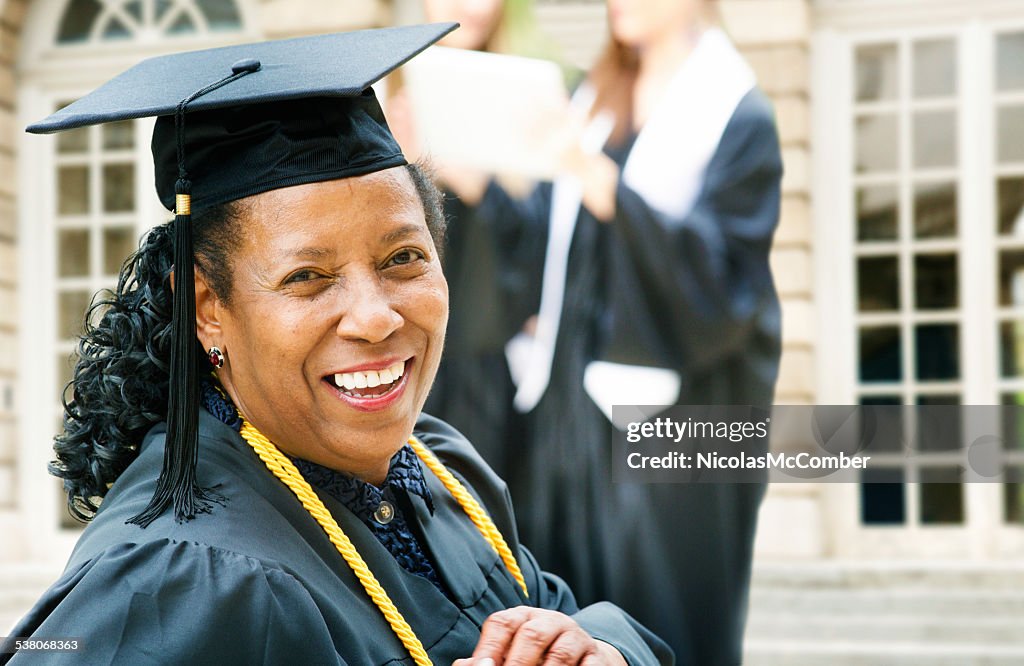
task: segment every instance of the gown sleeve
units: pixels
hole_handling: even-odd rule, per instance
[[[417,435],[462,482],[484,507],[516,556],[529,592],[528,605],[558,611],[570,616],[590,635],[616,647],[630,666],[671,665],[674,661],[671,650],[655,635],[618,607],[610,603],[602,602],[580,609],[568,584],[558,577],[543,570],[529,550],[519,543],[511,498],[506,485],[490,468],[471,445],[450,425],[427,415],[421,415],[417,425]]]
[[[528,318],[536,313],[539,307],[544,262],[548,236],[552,186],[549,182],[538,184],[524,199],[511,196],[497,181],[492,180],[474,211],[474,223],[481,225],[491,237],[498,260],[497,275],[501,291],[502,307],[493,310],[500,313],[508,328],[506,339],[514,335]]]
[[[66,662],[69,656],[93,665],[189,663],[245,664],[318,663],[341,663],[323,618],[306,589],[290,575],[245,556],[200,544],[162,540],[144,544],[122,544],[109,548],[65,575],[53,585],[11,634],[52,639],[77,638],[81,645],[76,655],[52,653],[15,654],[11,663],[49,664]]]
[[[532,554],[524,547],[520,547],[518,561],[526,579],[530,595],[531,605],[564,613],[572,617],[583,630],[594,638],[614,646],[630,666],[669,665],[675,662],[670,650],[660,639],[617,606],[608,602],[600,602],[579,609],[571,590],[562,579],[550,573],[542,571]]]
[[[648,205],[641,195],[620,181],[617,190],[613,231],[621,241],[611,277],[613,306],[616,294],[624,311],[655,313],[657,321],[649,326],[667,332],[663,339],[670,340],[672,360],[687,369],[697,371],[711,367],[724,358],[741,351],[775,296],[768,260],[773,233],[778,222],[782,165],[773,115],[766,99],[756,89],[745,97],[735,111],[708,166],[702,189],[690,212],[681,219],[669,217]],[[640,325],[636,316],[620,314],[610,337],[627,345],[638,338],[630,327]],[[631,281],[616,285],[615,279]]]

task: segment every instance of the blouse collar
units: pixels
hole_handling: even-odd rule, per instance
[[[426,482],[420,461],[409,445],[405,445],[392,457],[384,483],[378,487],[351,476],[301,458],[291,457],[293,462],[308,482],[326,492],[363,520],[369,521],[384,499],[386,493],[401,490],[422,497],[432,514],[434,510],[431,494]],[[240,431],[242,422],[235,407],[212,380],[201,381],[201,405],[211,414],[236,431]]]

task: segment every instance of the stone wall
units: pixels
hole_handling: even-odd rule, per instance
[[[807,0],[722,0],[723,20],[729,32],[755,70],[760,84],[775,105],[785,168],[781,219],[772,254],[772,266],[783,307],[783,355],[775,402],[790,404],[813,403],[815,394],[814,377],[814,319],[809,168],[810,157],[809,66],[810,10]]]
[[[770,259],[783,310],[783,352],[775,400],[779,404],[813,404],[816,398],[815,375],[815,312],[809,166],[811,145],[809,40],[811,35],[809,0],[722,0],[721,8],[726,28],[754,69],[761,87],[769,96],[775,108],[785,168],[780,222]],[[819,486],[812,484],[776,484],[771,487],[760,513],[756,550],[757,560],[821,557],[826,551]]]
[[[392,23],[391,3],[384,0],[260,0],[259,26],[265,38],[273,39],[329,32],[345,31],[387,26]]]
[[[17,253],[18,225],[15,207],[17,178],[15,160],[18,131],[15,115],[15,99],[14,66],[18,45],[18,37],[28,0],[0,0],[0,533],[11,536],[16,535],[18,484],[16,476],[18,441],[18,422],[16,408],[18,401],[17,373],[19,360],[18,337],[19,298],[18,285],[19,258]],[[0,540],[0,561],[16,557],[20,550],[11,538]]]

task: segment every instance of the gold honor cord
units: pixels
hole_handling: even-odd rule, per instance
[[[254,450],[270,471],[294,493],[307,511],[317,522],[342,556],[416,663],[421,666],[431,666],[431,661],[417,636],[372,573],[368,566],[337,522],[289,458],[243,417],[241,432],[243,438]],[[434,472],[456,499],[487,541],[502,559],[527,596],[527,588],[520,569],[507,544],[487,514],[462,485],[425,446],[413,436],[408,442],[424,464]]]
[[[529,597],[524,577],[515,558],[503,537],[486,512],[465,488],[427,447],[414,437],[410,437],[408,443],[422,461],[442,482],[446,488],[458,502],[486,540],[501,558],[510,573],[520,586],[525,597]]]

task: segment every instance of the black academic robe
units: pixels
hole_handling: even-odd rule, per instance
[[[12,635],[80,639],[83,646],[75,658],[89,664],[215,663],[220,664],[412,664],[411,658],[335,548],[289,490],[269,472],[237,432],[202,411],[198,477],[202,485],[215,487],[227,500],[210,513],[180,524],[166,513],[144,530],[125,521],[147,505],[164,453],[164,427],[159,425],[146,437],[138,457],[111,488],[97,516],[81,536],[64,573],[13,631]],[[414,432],[482,502],[517,557],[528,585],[529,600],[438,478],[425,472],[435,506],[433,515],[420,497],[408,495],[408,509],[451,599],[426,579],[405,571],[358,518],[324,492],[322,499],[422,642],[435,665],[471,655],[484,620],[495,611],[523,604],[565,611],[594,636],[617,646],[631,664],[671,663],[661,642],[611,604],[598,604],[579,610],[566,583],[541,571],[530,553],[519,545],[506,488],[458,432],[438,420],[423,415]],[[23,656],[32,663],[63,663],[69,656],[52,653]]]
[[[596,360],[673,369],[683,378],[677,404],[702,405],[728,404],[770,406],[780,356],[780,310],[768,262],[772,236],[778,222],[782,165],[773,115],[768,100],[755,88],[744,97],[735,110],[708,165],[697,200],[684,219],[668,221],[625,184],[617,186],[615,219],[604,225],[581,207],[570,248],[564,297],[550,380],[544,395],[526,418],[526,439],[510,456],[517,466],[505,473],[516,505],[521,535],[530,543],[542,566],[565,578],[583,601],[604,598],[619,604],[669,642],[680,663],[707,666],[739,664],[757,512],[765,489],[763,484],[611,484],[612,437],[621,436],[584,390],[586,365]],[[527,200],[515,200],[492,183],[477,211],[505,252],[501,266],[539,290],[552,188],[543,184]],[[621,168],[627,161],[634,138],[605,151]]]
[[[499,307],[502,302],[522,302],[527,292],[523,285],[517,284],[518,274],[498,270],[499,255],[486,228],[473,222],[475,211],[453,195],[446,194],[444,210],[448,223],[443,256],[444,271],[449,287],[449,318],[443,356],[424,411],[450,424],[467,438],[496,473],[503,478],[508,468],[507,454],[521,438],[522,420],[511,406],[514,389],[504,352],[505,344],[525,317]]]

